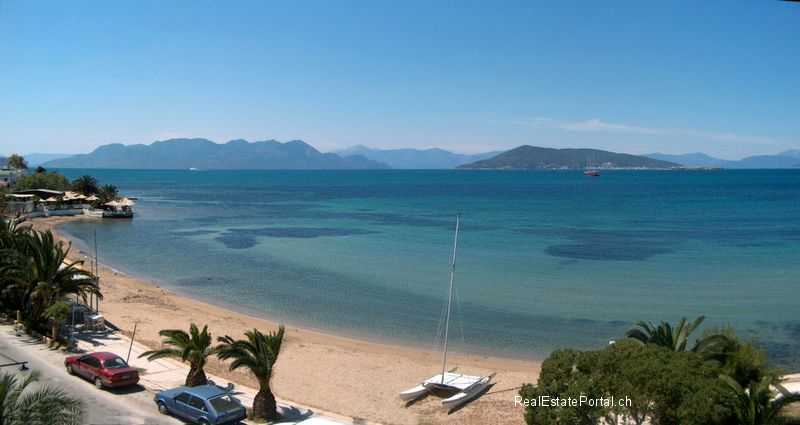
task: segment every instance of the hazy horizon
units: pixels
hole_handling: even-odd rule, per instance
[[[413,149],[421,150],[432,149],[442,149],[457,154],[472,155],[492,152],[490,151],[459,151],[442,148],[437,146],[423,147],[411,147],[407,146],[382,148],[360,144],[327,150],[322,150],[312,144],[300,139],[296,139],[304,142],[319,150],[324,153],[336,153],[340,151],[361,146],[372,149],[390,150]],[[705,154],[717,159],[732,161],[737,161],[750,156],[763,155],[776,155],[782,152],[790,149],[776,152],[751,155],[736,158],[722,157],[698,151],[692,152],[673,153],[659,152],[650,152],[638,153],[635,155],[662,154],[673,155],[696,154]],[[14,153],[22,155],[23,158],[33,155],[77,155],[90,153],[97,148],[106,144],[101,144],[88,151],[75,153],[65,152],[30,152],[23,154],[16,152],[0,152],[0,157],[6,157]],[[579,149],[588,147],[584,146],[564,146],[556,147],[548,146],[530,145],[539,147],[559,149],[572,148]],[[282,144],[292,140],[278,140],[273,139],[253,140],[246,140],[249,143],[276,140]],[[233,140],[242,140],[240,139],[232,139],[224,141],[219,141],[201,137],[196,137],[199,139],[205,139],[217,144],[224,144]],[[140,143],[144,145],[149,145],[153,143],[166,141],[171,139],[158,140],[148,143]],[[130,144],[119,142],[109,142],[108,144],[121,143],[126,146],[139,144],[137,143]],[[495,150],[506,151],[520,146],[516,146],[508,149],[493,149]],[[621,151],[611,151],[618,153],[632,153]],[[608,150],[601,148],[589,148],[593,149]]]
[[[795,79],[800,73],[800,4],[789,2],[622,2],[612,5],[586,0],[566,4],[513,1],[500,3],[426,2],[235,2],[90,1],[75,3],[43,3],[7,0],[0,4],[0,152],[87,153],[106,143],[140,144],[180,137],[200,137],[219,142],[240,138],[251,140],[302,140],[324,152],[361,145],[382,149],[438,147],[453,152],[471,154],[528,145],[558,148],[590,148],[635,154],[701,152],[725,160],[800,148],[800,86]]]

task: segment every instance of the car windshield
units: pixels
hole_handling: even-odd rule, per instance
[[[209,400],[214,409],[218,412],[223,412],[235,409],[240,407],[240,404],[235,401],[230,395],[221,395],[223,396],[216,397]]]
[[[119,358],[112,358],[114,359],[109,359],[104,361],[103,364],[106,369],[115,369],[124,368],[128,367],[128,365],[123,359]]]

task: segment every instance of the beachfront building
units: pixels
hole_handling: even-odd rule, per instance
[[[10,195],[16,201],[6,202],[6,210],[11,213],[17,215],[23,214],[31,218],[45,216],[63,216],[86,215],[101,218],[132,218],[133,212],[131,208],[135,203],[129,198],[115,199],[105,203],[100,203],[100,199],[95,195],[87,196],[77,192],[52,190],[48,189],[28,189],[18,191]]]
[[[0,170],[0,188],[12,188],[20,178],[26,174],[26,170],[22,169],[12,168],[14,167],[3,166]]]

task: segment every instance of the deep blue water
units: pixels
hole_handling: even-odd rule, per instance
[[[139,197],[134,220],[87,220],[68,223],[61,229],[87,242],[96,228],[101,262],[202,298],[215,300],[290,323],[341,333],[432,347],[447,289],[456,211],[462,212],[457,281],[460,307],[453,342],[462,349],[513,356],[540,358],[559,347],[598,348],[619,337],[638,320],[659,321],[706,315],[708,325],[732,324],[743,336],[756,335],[779,363],[800,368],[800,170],[644,171],[604,171],[601,178],[589,178],[576,171],[165,171],[63,170],[71,179],[86,173],[118,186],[125,195]]]

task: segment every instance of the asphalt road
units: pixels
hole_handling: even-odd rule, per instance
[[[69,375],[66,371],[63,362],[67,354],[60,350],[51,350],[46,345],[31,340],[27,335],[15,336],[12,327],[8,325],[0,325],[0,365],[16,362],[25,361],[30,369],[42,372],[40,383],[61,387],[74,396],[84,400],[86,407],[85,423],[100,425],[125,424],[184,424],[184,422],[176,418],[159,414],[153,401],[154,392],[137,385],[127,388],[97,390],[92,383],[80,377]],[[21,376],[30,372],[20,371],[19,366],[5,366],[0,372],[6,373],[11,372]]]

